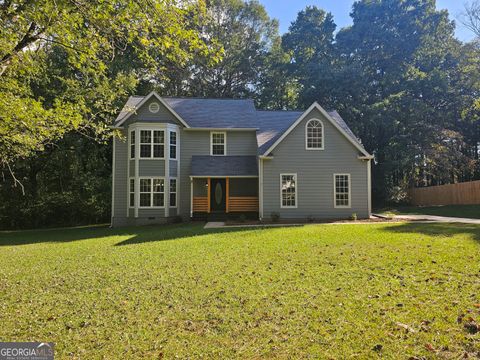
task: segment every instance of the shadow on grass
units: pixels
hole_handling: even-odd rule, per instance
[[[480,242],[480,225],[456,223],[423,223],[407,222],[400,225],[394,225],[386,227],[385,230],[394,233],[415,233],[433,236],[445,236],[450,237],[459,234],[466,234],[471,236],[476,241]]]
[[[12,246],[45,243],[63,243],[84,240],[88,240],[116,236],[126,236],[128,239],[116,243],[115,246],[120,246],[150,242],[158,241],[175,240],[183,238],[218,233],[224,233],[238,231],[249,231],[245,229],[236,228],[232,229],[204,229],[204,223],[182,223],[184,224],[130,227],[120,228],[110,228],[107,226],[96,226],[58,229],[16,231],[0,231],[0,247],[5,246]]]

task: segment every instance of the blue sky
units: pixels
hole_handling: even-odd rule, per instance
[[[286,32],[290,24],[296,17],[297,13],[308,5],[314,5],[332,13],[336,24],[337,24],[337,29],[347,25],[351,24],[351,19],[349,15],[354,0],[265,0],[259,0],[266,8],[270,16],[279,20],[281,33]],[[456,34],[459,39],[466,41],[473,39],[473,34],[460,23],[456,20],[462,12],[465,0],[437,0],[437,8],[442,9],[448,9],[450,18],[456,22],[457,26]]]

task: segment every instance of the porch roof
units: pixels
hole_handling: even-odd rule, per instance
[[[258,176],[258,168],[256,156],[217,156],[196,155],[192,156],[190,176],[214,177],[215,176],[250,176],[254,177]]]

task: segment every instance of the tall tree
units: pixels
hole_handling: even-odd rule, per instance
[[[453,147],[445,146],[447,133],[451,136],[450,142],[462,141],[460,134],[446,131],[455,131],[455,124],[460,116],[459,102],[455,92],[454,75],[458,65],[459,43],[454,36],[454,24],[449,20],[447,11],[437,11],[434,0],[362,0],[355,3],[352,10],[353,25],[340,31],[337,36],[337,49],[343,62],[342,71],[349,75],[340,76],[338,84],[345,92],[342,113],[365,142],[367,149],[376,155],[377,165],[374,170],[374,192],[381,200],[394,196],[398,199],[398,189],[405,189],[435,175],[430,172],[443,168],[439,166],[426,166],[436,158],[428,154],[438,148],[455,151]]]
[[[291,55],[290,76],[294,77],[300,86],[298,104],[303,107],[308,106],[315,101],[319,101],[323,106],[332,107],[335,102],[335,74],[334,33],[336,28],[332,14],[325,11],[314,6],[309,6],[299,12],[296,19],[291,25],[288,32],[282,36],[282,44],[284,49]]]
[[[210,50],[195,27],[191,26],[192,21],[197,25],[204,7],[201,2],[167,1],[147,1],[107,0],[99,2],[61,0],[57,1],[45,0],[33,1],[0,1],[0,166],[9,168],[16,159],[28,157],[33,152],[43,150],[45,145],[60,138],[67,132],[73,130],[89,131],[95,134],[104,134],[112,115],[116,110],[113,92],[121,96],[131,90],[132,83],[137,77],[135,72],[110,72],[109,64],[129,49],[148,67],[161,68],[164,72],[166,65],[173,63],[180,67],[198,53],[207,54]],[[30,84],[45,75],[49,53],[61,47],[65,56],[65,66],[69,68],[70,77],[59,80],[63,83],[65,94],[60,91],[48,102],[35,94]],[[92,101],[104,106],[103,115],[107,110],[111,112],[107,119],[98,116],[89,105]]]
[[[162,88],[162,92],[173,95],[179,95],[213,97],[253,97],[257,92],[260,76],[265,64],[266,58],[275,40],[278,36],[278,23],[269,17],[264,7],[256,0],[209,0],[207,4],[205,20],[199,30],[208,39],[214,39],[223,47],[222,59],[215,63],[205,61],[204,57],[198,56],[194,58],[184,67],[175,71]]]

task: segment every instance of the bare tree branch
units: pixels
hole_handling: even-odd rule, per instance
[[[21,187],[22,195],[25,196],[25,190],[24,186],[16,177],[12,169],[11,168],[9,163],[6,163],[7,167],[14,181],[14,187],[18,186],[17,185],[17,184]]]
[[[480,0],[474,0],[473,2],[465,4],[465,10],[460,20],[464,26],[470,30],[480,39]]]

